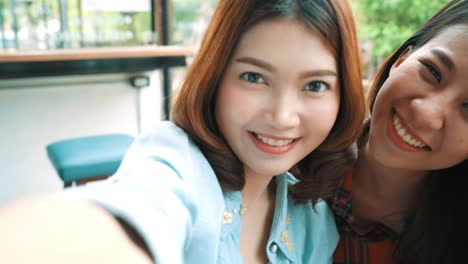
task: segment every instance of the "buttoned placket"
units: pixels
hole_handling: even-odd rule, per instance
[[[288,263],[293,262],[293,247],[294,245],[289,232],[289,227],[292,219],[288,213],[288,195],[287,197],[288,187],[287,175],[282,175],[277,177],[277,181],[276,200],[274,218],[272,224],[271,232],[267,248],[267,255],[269,259],[269,263]]]

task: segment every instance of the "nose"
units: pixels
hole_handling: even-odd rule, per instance
[[[273,127],[279,130],[284,129],[291,128],[300,125],[300,101],[298,96],[292,94],[284,93],[280,93],[274,96],[268,109],[266,112],[266,117],[269,124]]]
[[[413,98],[410,104],[410,107],[413,112],[413,120],[416,126],[423,129],[428,128],[433,130],[437,130],[441,129],[444,125],[446,113],[448,106],[444,105],[444,100],[439,96],[429,96],[422,98]]]

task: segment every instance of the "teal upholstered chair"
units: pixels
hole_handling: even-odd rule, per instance
[[[83,184],[87,182],[106,178],[115,173],[120,165],[124,155],[126,153],[134,138],[133,136],[125,134],[106,134],[104,135],[90,136],[67,139],[55,142],[50,144],[46,147],[49,158],[64,184],[64,187]]]

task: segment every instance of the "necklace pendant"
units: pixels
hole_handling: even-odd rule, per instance
[[[241,205],[240,214],[241,216],[245,214],[247,209],[247,207],[243,202]]]

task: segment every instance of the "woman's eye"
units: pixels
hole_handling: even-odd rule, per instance
[[[305,90],[308,91],[318,93],[316,92],[321,92],[321,91],[329,89],[329,85],[321,81],[314,81],[309,83],[305,86]]]
[[[256,83],[261,84],[266,83],[261,75],[257,73],[251,72],[245,72],[247,73],[243,73],[239,76],[243,79],[251,83]]]
[[[462,105],[461,112],[462,114],[466,119],[468,122],[468,102],[463,102]]]
[[[468,102],[464,102],[462,105],[463,109],[466,111],[468,111]]]
[[[440,73],[438,69],[436,67],[429,63],[422,62],[422,63],[434,78],[440,83],[442,78]]]

